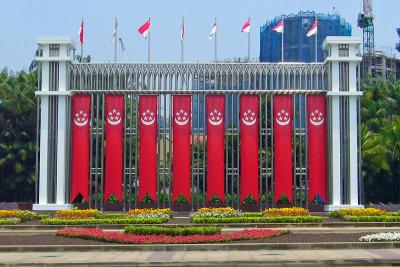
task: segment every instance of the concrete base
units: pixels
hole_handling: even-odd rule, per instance
[[[32,210],[35,211],[51,211],[64,210],[73,209],[74,206],[71,204],[33,204]]]
[[[364,208],[364,205],[325,205],[324,210],[328,212],[329,211],[335,211],[340,209],[353,208]]]

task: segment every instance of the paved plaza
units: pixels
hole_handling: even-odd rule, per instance
[[[400,264],[400,249],[356,249],[354,250],[270,250],[248,251],[197,251],[155,252],[151,251],[141,252],[134,251],[130,252],[43,252],[21,253],[0,253],[0,260],[1,264],[18,266],[19,265],[58,265],[69,266],[73,265],[80,266],[98,265],[109,266],[209,266],[217,265],[221,266],[296,266],[300,265],[325,266],[337,265],[341,266],[371,265]]]

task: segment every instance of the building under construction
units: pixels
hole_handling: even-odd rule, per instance
[[[284,17],[284,36],[283,40],[284,62],[321,62],[325,60],[324,52],[321,45],[327,36],[351,36],[352,26],[348,23],[337,14],[329,14],[317,13],[313,11],[302,12],[302,11],[297,14],[292,14],[285,16],[278,16],[261,27],[260,32],[260,62],[281,62],[281,54],[282,38],[281,34],[272,30]],[[317,45],[315,41],[315,36],[307,37],[306,35],[317,18],[318,24]],[[317,47],[317,60],[315,60],[315,44]]]

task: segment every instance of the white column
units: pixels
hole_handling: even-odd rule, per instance
[[[349,133],[350,157],[349,161],[350,169],[350,205],[355,206],[359,205],[359,190],[358,179],[359,175],[358,160],[358,129],[357,112],[358,108],[357,103],[357,96],[349,96]],[[358,64],[354,62],[349,62],[349,92],[357,92],[357,74],[356,69]]]
[[[66,203],[66,189],[67,175],[69,166],[67,166],[69,154],[67,144],[69,132],[67,132],[68,128],[67,112],[69,109],[67,105],[69,94],[67,86],[68,69],[67,66],[71,62],[70,49],[75,48],[72,39],[68,37],[56,37],[54,38],[38,38],[38,44],[42,52],[36,59],[41,65],[41,75],[42,79],[41,86],[35,94],[40,98],[41,111],[40,120],[40,151],[39,164],[40,168],[39,175],[39,198],[38,203],[33,205],[33,210],[43,211],[44,210],[51,210],[68,209],[73,208],[71,204]],[[57,129],[49,129],[49,112],[55,112],[49,109],[49,97],[56,97],[58,102]],[[47,188],[49,178],[48,167],[55,164],[57,167],[56,178],[56,188],[54,193],[54,188]],[[56,130],[57,138],[54,138],[56,143],[49,147],[49,130]],[[57,157],[49,161],[48,157],[49,153],[54,153],[54,151],[49,151],[50,147],[56,147],[57,151]],[[50,89],[50,77],[58,76],[58,84]],[[49,203],[48,194],[50,192],[55,195],[54,203]],[[50,62],[57,62],[59,66],[57,73],[57,68],[50,68]],[[50,54],[50,46],[54,50]]]
[[[66,194],[66,178],[67,168],[66,153],[68,150],[66,146],[67,142],[67,116],[70,114],[67,114],[67,105],[66,100],[67,96],[61,94],[58,98],[58,122],[57,137],[58,141],[57,146],[57,179],[56,200],[56,204],[65,204]],[[66,62],[59,62],[59,91],[64,93],[67,89],[67,73]]]
[[[326,95],[331,99],[329,108],[330,114],[330,130],[329,134],[331,141],[327,143],[331,145],[327,151],[331,151],[330,160],[328,163],[330,172],[328,177],[330,177],[329,186],[330,200],[324,208],[328,211],[351,207],[362,207],[359,202],[358,197],[359,193],[358,186],[358,163],[358,134],[357,111],[358,113],[357,99],[363,94],[357,90],[357,75],[356,68],[361,59],[358,55],[358,49],[361,43],[360,38],[350,37],[327,37],[323,45],[327,55],[325,63],[331,66],[329,75],[331,84]],[[343,167],[347,168],[344,173],[349,173],[349,177],[343,177],[349,184],[349,189],[350,198],[348,204],[344,204],[341,193],[342,187],[347,185],[341,184],[341,163],[342,159],[341,154],[341,150],[346,148],[341,147],[341,138],[349,137],[349,142],[348,146],[349,154],[348,164],[344,164]],[[349,90],[340,88],[340,71],[339,67],[341,62],[347,62],[349,67],[348,74]],[[349,98],[349,114],[340,114],[340,100],[343,98]],[[349,136],[340,136],[348,133],[341,133],[341,124],[348,121]],[[343,79],[346,79],[346,69],[343,69]],[[344,84],[348,81],[343,80]]]

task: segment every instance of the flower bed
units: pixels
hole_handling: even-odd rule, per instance
[[[344,221],[349,222],[400,222],[400,216],[383,215],[371,216],[365,216],[360,215],[356,216],[344,216],[343,219]]]
[[[80,238],[108,242],[124,244],[190,244],[213,243],[229,242],[241,240],[250,240],[263,239],[281,234],[286,232],[278,230],[265,229],[263,230],[247,230],[236,232],[211,235],[199,235],[179,236],[157,235],[147,235],[127,234],[116,232],[105,232],[100,229],[82,229],[69,228],[57,231],[57,235],[60,236],[74,238]]]
[[[400,240],[400,233],[398,232],[394,232],[390,233],[379,233],[367,235],[360,237],[359,240],[361,242],[399,242]]]
[[[175,236],[200,235],[212,235],[221,233],[221,227],[216,227],[211,226],[205,227],[200,226],[192,227],[194,226],[186,227],[170,227],[148,226],[126,226],[124,229],[125,234],[153,235],[170,235]]]
[[[358,208],[360,209],[354,208],[349,208],[345,209],[340,209],[336,211],[329,212],[328,214],[330,217],[343,218],[346,216],[379,216],[386,215],[386,212],[383,210],[375,208]]]
[[[35,213],[30,211],[24,210],[0,210],[0,217],[1,219],[10,218],[18,218],[22,221],[31,220],[37,217],[39,215]]]
[[[159,224],[167,222],[170,218],[140,218],[134,217],[132,218],[127,218],[105,219],[88,218],[84,219],[64,219],[52,218],[40,220],[42,224],[57,225],[88,225],[111,224]]]
[[[128,211],[129,216],[130,215],[134,215],[151,214],[160,214],[158,213],[169,215],[167,216],[172,217],[172,210],[168,208],[162,209],[157,209],[146,208],[142,209],[132,209]]]
[[[224,218],[237,217],[242,216],[240,212],[228,207],[224,207],[222,208],[202,208],[197,211],[198,212],[191,213],[189,217],[191,221],[196,218]]]
[[[296,207],[293,207],[289,208],[269,208],[264,210],[264,215],[267,216],[309,216],[311,215],[309,210],[302,208]]]
[[[197,224],[214,223],[316,223],[323,222],[323,218],[318,216],[283,216],[279,217],[228,217],[224,218],[202,217],[192,218],[192,222]]]
[[[92,209],[82,210],[75,207],[74,209],[68,210],[60,210],[56,212],[56,217],[62,219],[74,219],[93,218],[98,218],[100,214],[100,211],[95,209]]]

